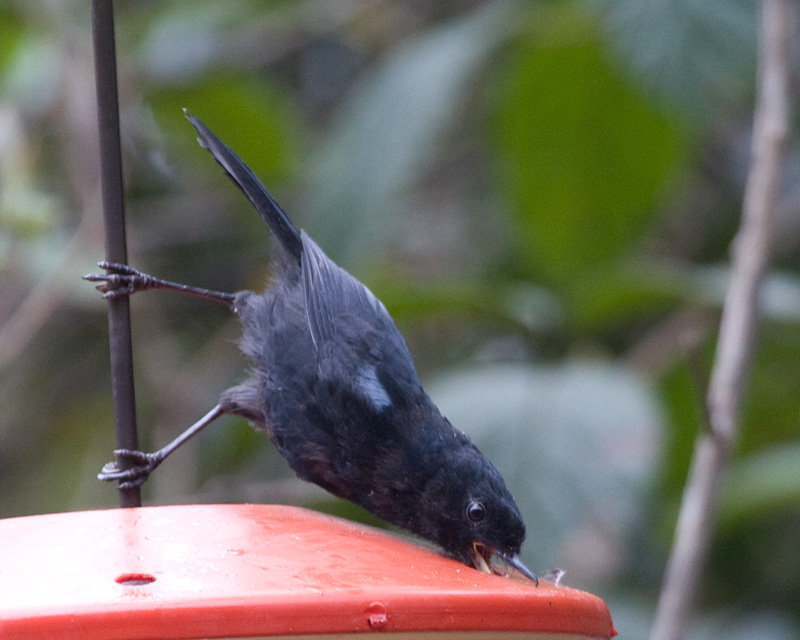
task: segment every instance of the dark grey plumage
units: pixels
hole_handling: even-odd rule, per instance
[[[262,293],[215,294],[162,281],[131,270],[91,278],[109,285],[124,285],[123,294],[146,288],[175,288],[231,303],[243,326],[242,349],[255,365],[251,379],[223,393],[218,407],[190,435],[221,413],[241,414],[265,431],[298,476],[361,506],[381,518],[439,544],[451,557],[485,570],[490,556],[496,553],[533,580],[537,578],[517,557],[526,532],[521,515],[499,472],[462,433],[451,426],[423,390],[406,344],[383,305],[366,287],[331,261],[306,233],[297,229],[248,167],[201,122],[188,114],[202,142],[258,211],[282,247],[275,261],[273,284]],[[110,465],[100,474],[103,479],[141,482],[177,445],[152,454],[124,451],[141,462],[138,472],[121,471]],[[107,295],[120,290],[107,286]]]

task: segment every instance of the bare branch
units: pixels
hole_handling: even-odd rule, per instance
[[[741,225],[733,244],[731,276],[724,304],[716,354],[707,397],[709,426],[698,438],[679,514],[674,544],[669,560],[650,640],[678,640],[685,637],[716,519],[721,485],[740,422],[740,407],[754,342],[758,317],[760,285],[768,265],[772,219],[778,197],[789,127],[789,67],[795,8],[792,0],[763,0],[761,14],[758,89],[754,123],[751,165],[745,192]]]

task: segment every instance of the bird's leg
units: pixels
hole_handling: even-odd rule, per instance
[[[124,489],[142,485],[153,471],[171,454],[183,444],[211,423],[226,411],[222,404],[217,404],[213,409],[164,447],[152,453],[145,453],[137,450],[121,449],[114,450],[118,461],[105,464],[97,478],[107,482],[120,481],[119,488]],[[119,463],[124,460],[130,462],[131,467],[123,468]]]
[[[89,274],[82,277],[86,280],[100,283],[95,287],[103,293],[103,297],[109,299],[149,289],[166,289],[180,292],[205,299],[217,301],[232,306],[235,300],[235,295],[176,283],[153,277],[127,265],[102,261],[97,265],[110,273],[104,274]]]

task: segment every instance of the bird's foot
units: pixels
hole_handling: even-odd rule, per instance
[[[102,292],[104,298],[111,299],[126,295],[130,295],[138,291],[159,287],[159,280],[153,277],[125,264],[102,261],[97,265],[110,273],[104,274],[89,274],[82,276],[84,280],[100,283],[95,288]]]
[[[97,477],[99,480],[107,482],[120,481],[118,489],[126,489],[141,486],[164,458],[157,453],[145,453],[137,450],[118,449],[114,452],[118,460],[105,464]],[[123,468],[122,462],[127,462],[130,466]]]

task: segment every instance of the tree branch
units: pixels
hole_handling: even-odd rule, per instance
[[[731,276],[723,308],[716,354],[707,397],[709,427],[698,437],[679,514],[674,544],[668,563],[650,640],[679,640],[685,636],[716,520],[721,484],[739,427],[741,402],[754,343],[759,309],[760,286],[768,265],[773,212],[778,198],[789,126],[789,69],[795,8],[792,0],[763,0],[761,11],[757,104],[755,109],[751,165],[744,196],[742,220],[732,247]]]

